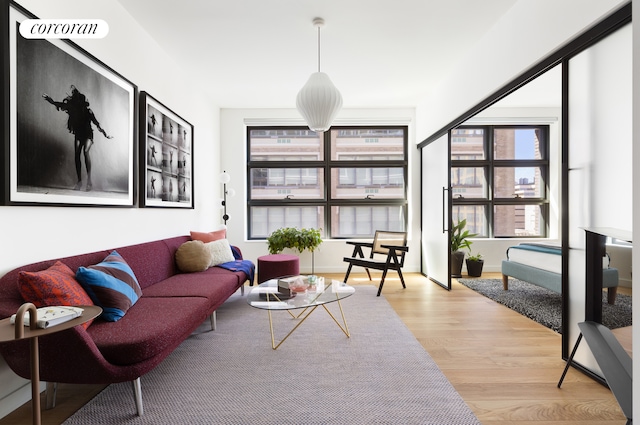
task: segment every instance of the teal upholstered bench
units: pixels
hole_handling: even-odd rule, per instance
[[[560,273],[532,266],[508,259],[503,261],[501,266],[503,285],[504,290],[508,290],[508,277],[512,277],[547,289],[557,293],[562,293],[562,277]],[[617,293],[617,288],[619,283],[618,270],[615,268],[603,268],[603,288],[607,288],[608,304],[614,304]],[[520,250],[527,250],[538,254],[551,255],[561,255],[559,247],[555,247],[530,244],[522,244],[515,247],[510,247],[506,254],[509,258],[509,250],[516,248]]]

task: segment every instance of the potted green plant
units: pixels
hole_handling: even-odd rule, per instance
[[[458,223],[452,226],[451,233],[450,249],[451,253],[451,268],[450,272],[452,277],[461,277],[461,273],[465,254],[461,249],[466,249],[470,251],[470,247],[472,243],[468,238],[476,236],[478,235],[470,233],[469,230],[465,229],[467,223],[466,219],[458,220]]]
[[[470,255],[466,258],[467,274],[472,277],[481,277],[484,261],[480,252],[474,255]]]
[[[314,252],[323,241],[321,235],[321,229],[309,228],[304,228],[300,229],[293,227],[286,227],[275,230],[267,237],[268,249],[270,254],[277,254],[288,248],[295,250],[301,253],[308,249],[312,254],[312,274],[314,274]]]

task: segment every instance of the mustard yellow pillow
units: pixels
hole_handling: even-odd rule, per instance
[[[183,272],[197,272],[206,270],[210,266],[211,260],[211,252],[202,241],[188,241],[181,245],[176,252],[175,257],[178,268]]]

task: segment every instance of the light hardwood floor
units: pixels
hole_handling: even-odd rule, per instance
[[[383,295],[428,352],[479,419],[483,425],[624,425],[626,421],[617,403],[609,390],[574,369],[569,371],[561,389],[556,386],[565,364],[561,358],[561,339],[560,335],[474,292],[456,282],[452,291],[446,291],[419,274],[406,274],[407,289],[403,289],[392,271],[383,289]],[[42,425],[60,425],[64,420],[101,390],[102,386],[78,386],[60,384],[56,409],[42,412]],[[31,424],[31,407],[29,402],[0,421],[0,425]],[[351,274],[349,284],[370,284],[363,274]],[[499,277],[499,274],[484,273],[483,277]],[[341,281],[344,275],[332,275]]]

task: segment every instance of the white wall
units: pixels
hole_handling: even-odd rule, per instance
[[[262,255],[268,254],[266,241],[248,241],[246,231],[247,215],[246,200],[246,163],[247,159],[246,144],[246,127],[253,125],[305,125],[296,109],[221,109],[221,147],[220,160],[232,179],[228,186],[236,189],[236,196],[227,200],[227,211],[230,217],[227,226],[228,237],[231,242],[241,248],[245,257],[253,260]],[[420,237],[419,224],[419,153],[415,146],[414,109],[390,109],[386,110],[372,109],[343,109],[334,123],[338,125],[360,124],[379,125],[409,125],[409,180],[408,184],[409,224],[409,253],[405,258],[405,271],[420,271],[419,244]],[[346,245],[344,240],[334,240],[326,239],[315,254],[315,271],[320,273],[325,272],[345,272],[346,268],[342,258],[351,254],[353,248]],[[305,252],[300,255],[301,272],[311,271],[311,253]],[[216,216],[222,216],[221,211]]]
[[[54,1],[20,0],[20,4],[40,18],[101,18],[109,24],[110,32],[106,38],[97,40],[78,40],[79,45],[160,101],[194,125],[195,210],[174,209],[107,208],[83,207],[26,207],[20,206],[0,207],[0,232],[3,242],[0,246],[0,276],[17,266],[36,261],[115,247],[189,233],[190,229],[207,229],[219,221],[213,212],[215,199],[220,196],[220,187],[212,184],[219,171],[219,136],[218,129],[219,111],[209,99],[199,93],[198,88],[186,72],[178,67],[137,24],[117,1],[58,0]],[[0,357],[0,418],[31,397],[28,389],[23,386],[25,381],[14,376]]]
[[[461,65],[438,85],[437,89],[422,101],[416,109],[416,134],[418,143],[437,131],[514,78],[598,20],[626,2],[626,0],[601,0],[595,1],[573,0],[542,0],[530,1],[522,0],[517,2],[485,36],[469,49],[469,53],[461,56]],[[472,67],[464,65],[472,63]]]

